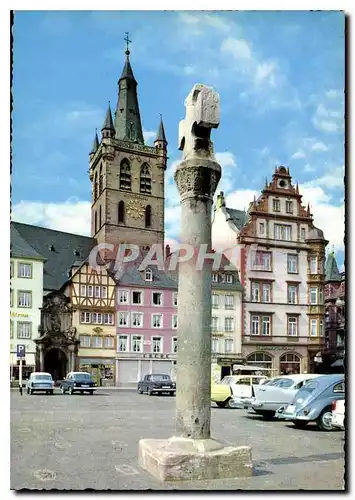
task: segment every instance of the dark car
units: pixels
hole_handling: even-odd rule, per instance
[[[163,374],[150,374],[145,376],[143,380],[138,383],[138,393],[141,394],[145,392],[150,396],[154,393],[160,394],[163,393],[168,393],[171,395],[175,395],[176,391],[176,384],[171,379],[169,375]]]
[[[90,374],[86,372],[71,372],[67,374],[65,379],[60,382],[61,393],[63,394],[67,393],[71,395],[75,393],[80,393],[82,394],[86,392],[92,395],[96,388],[95,384]]]

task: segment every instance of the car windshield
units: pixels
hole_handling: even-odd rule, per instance
[[[305,397],[305,396],[310,394],[315,391],[318,387],[319,386],[318,382],[311,380],[310,380],[306,382],[298,392],[297,394],[297,398],[299,398],[300,395]]]
[[[51,381],[52,379],[51,375],[41,374],[40,375],[36,375],[33,377],[37,380],[46,380]]]
[[[89,374],[81,373],[77,373],[79,374],[74,374],[73,377],[74,379],[79,381],[84,380],[90,381],[91,380],[91,376]]]
[[[152,375],[151,378],[152,381],[170,381],[170,377],[167,375]]]

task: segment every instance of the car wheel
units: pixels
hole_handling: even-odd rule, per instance
[[[69,387],[68,392],[69,395],[73,395],[73,388],[71,387]]]
[[[51,390],[50,393],[50,395],[53,395],[54,394],[54,390]]]
[[[274,418],[275,414],[275,412],[271,411],[265,411],[258,413],[261,414],[264,420],[272,420]]]
[[[61,394],[64,394],[62,395],[66,394],[66,391],[64,387],[62,385],[60,389],[61,390]]]
[[[221,408],[223,408],[227,406],[228,402],[228,400],[224,401],[218,402],[216,402],[217,406]]]
[[[90,394],[88,395],[92,395],[95,393],[93,392],[95,391],[91,390],[87,392]]]
[[[292,421],[296,428],[303,429],[307,426],[309,422],[307,421],[297,420],[293,420],[295,421]]]
[[[142,394],[144,392],[142,390],[138,388],[137,390],[138,394]]]
[[[316,421],[317,428],[322,431],[329,431],[333,429],[332,422],[332,413],[331,408],[327,408],[323,410],[323,411]]]

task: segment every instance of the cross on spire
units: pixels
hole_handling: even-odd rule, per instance
[[[124,39],[126,41],[126,45],[127,45],[125,54],[128,56],[130,53],[129,48],[129,44],[133,42],[129,39],[129,32],[125,32],[126,36]]]

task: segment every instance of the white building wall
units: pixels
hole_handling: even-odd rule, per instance
[[[17,365],[17,356],[16,358],[17,345],[25,345],[26,351],[26,366],[35,366],[35,353],[36,349],[33,339],[38,337],[38,327],[40,324],[40,310],[43,300],[43,261],[37,261],[35,260],[14,258],[10,260],[13,262],[13,276],[11,279],[11,285],[13,301],[13,305],[10,309],[10,319],[13,325],[13,336],[10,340],[10,364]],[[30,339],[24,339],[18,338],[18,323],[22,321],[32,323],[32,334]],[[32,308],[22,307],[18,307],[18,291],[32,291]],[[18,267],[21,262],[32,264],[32,278],[22,278],[18,277]]]

